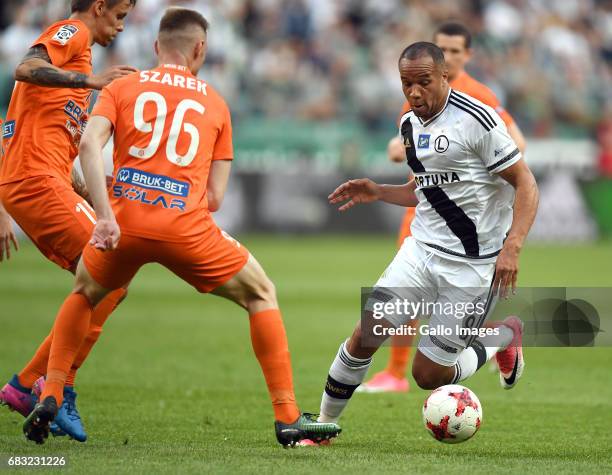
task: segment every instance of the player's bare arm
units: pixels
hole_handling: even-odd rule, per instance
[[[0,263],[4,260],[5,255],[7,260],[11,258],[11,242],[16,250],[14,251],[19,251],[19,247],[11,220],[10,216],[3,206],[0,201]]]
[[[102,250],[111,250],[116,248],[121,234],[108,198],[102,151],[104,146],[110,138],[112,131],[112,126],[109,120],[101,116],[93,116],[88,123],[80,143],[79,153],[85,181],[90,194],[94,209],[98,218],[90,242],[95,247]]]
[[[387,147],[387,155],[390,161],[396,163],[403,163],[406,159],[406,152],[405,147],[400,137],[396,136],[389,140]]]
[[[32,46],[21,62],[17,67],[15,73],[15,80],[34,84],[39,86],[48,87],[101,89],[115,79],[137,71],[135,68],[123,65],[115,66],[111,68],[99,75],[87,75],[83,73],[65,70],[53,65],[45,46],[41,45]]]
[[[328,196],[329,204],[335,204],[346,202],[338,210],[345,211],[360,203],[368,203],[379,200],[388,203],[406,207],[413,207],[417,205],[418,200],[415,194],[416,185],[413,179],[404,185],[390,185],[386,184],[380,185],[369,179],[365,178],[348,181],[341,185]]]
[[[510,286],[515,293],[519,266],[518,268],[519,255],[527,235],[534,221],[538,206],[539,194],[536,180],[524,160],[519,160],[515,164],[500,172],[500,176],[515,188],[515,199],[513,209],[513,222],[496,263],[495,279],[493,285],[494,291],[499,290],[499,296],[505,298],[508,294]]]
[[[209,211],[214,212],[218,211],[220,208],[226,191],[231,169],[231,159],[226,160],[215,160],[212,162],[207,183],[207,193],[208,207]]]

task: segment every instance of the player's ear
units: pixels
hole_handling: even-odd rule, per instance
[[[441,70],[442,79],[447,82],[448,82],[448,68],[446,64],[442,66],[441,65],[442,71]]]
[[[106,5],[106,1],[104,0],[95,0],[94,4],[93,5],[93,9],[95,16],[102,16],[105,10]]]
[[[465,53],[466,61],[467,62],[469,62],[472,57],[473,53],[473,49],[471,48],[467,48]]]
[[[159,56],[159,43],[157,39],[156,39],[154,43],[154,51],[156,56]]]
[[[205,40],[201,40],[196,43],[194,50],[194,59],[204,61],[206,53],[206,42]]]

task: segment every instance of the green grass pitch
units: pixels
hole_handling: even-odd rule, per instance
[[[283,450],[274,439],[272,413],[264,383],[250,346],[247,317],[239,308],[216,297],[200,295],[160,266],[148,266],[135,278],[128,299],[108,321],[100,342],[81,371],[78,381],[79,405],[91,440],[84,444],[56,437],[40,447],[26,442],[21,432],[22,417],[0,409],[0,456],[5,462],[8,455],[65,455],[68,467],[56,470],[78,473],[217,473],[221,472],[354,473],[406,472],[411,473],[612,473],[612,349],[527,349],[525,377],[513,391],[502,391],[496,376],[484,370],[465,383],[479,395],[485,412],[482,428],[471,442],[450,447],[434,441],[422,428],[420,408],[427,393],[415,387],[406,395],[355,395],[341,422],[345,431],[332,447]],[[305,238],[245,236],[241,240],[255,254],[276,284],[291,346],[297,398],[303,410],[316,412],[327,370],[340,342],[350,333],[359,314],[360,287],[373,284],[394,254],[393,238],[349,237]],[[71,285],[71,276],[44,260],[31,245],[26,245],[10,262],[0,264],[0,380],[4,382],[25,363],[50,328],[53,317]],[[589,247],[529,247],[523,252],[520,280],[521,285],[612,286],[612,245],[603,244]],[[386,362],[387,348],[376,356],[373,371]]]

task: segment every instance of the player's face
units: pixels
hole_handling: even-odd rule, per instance
[[[418,117],[427,120],[438,112],[445,102],[448,90],[447,73],[446,68],[443,69],[435,64],[432,58],[428,56],[424,56],[413,60],[403,59],[399,62],[399,69],[404,95],[409,102],[412,109]]]
[[[471,49],[467,49],[465,46],[465,38],[460,35],[447,35],[440,33],[435,36],[435,44],[443,50],[448,70],[449,78],[454,79],[464,69],[466,64],[471,57]]]
[[[111,8],[107,8],[105,1],[97,2],[95,10],[97,15],[96,22],[97,29],[94,35],[94,41],[102,46],[108,46],[115,38],[119,33],[123,31],[125,18],[132,8],[132,5],[129,0],[121,0]]]

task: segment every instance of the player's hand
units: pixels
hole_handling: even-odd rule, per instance
[[[94,89],[101,89],[109,84],[114,80],[127,75],[138,71],[137,69],[130,66],[124,65],[118,65],[110,68],[98,75],[90,75],[87,79],[87,86]]]
[[[6,211],[0,206],[0,262],[3,262],[5,255],[7,260],[11,258],[11,243],[13,244],[15,251],[19,251],[19,247],[10,217]]]
[[[104,251],[117,249],[116,248],[120,238],[120,229],[115,219],[98,219],[93,231],[92,237],[89,243],[97,249]]]
[[[512,294],[516,294],[516,285],[517,281],[520,247],[516,246],[508,239],[502,249],[497,259],[496,263],[495,278],[493,284],[493,295],[497,294],[501,298],[507,298],[510,288],[512,289]]]
[[[393,137],[389,142],[387,148],[387,154],[390,161],[396,163],[402,163],[406,161],[406,148],[399,137]]]
[[[359,203],[367,203],[375,201],[380,198],[380,192],[379,185],[368,178],[351,180],[341,185],[328,196],[329,204],[336,204],[347,201],[343,205],[339,207],[339,211],[345,211]]]

